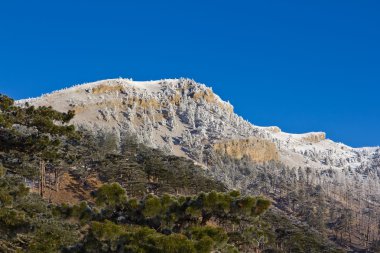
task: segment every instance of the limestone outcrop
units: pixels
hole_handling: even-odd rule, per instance
[[[269,140],[254,138],[256,137],[252,137],[245,139],[241,139],[229,140],[215,143],[213,146],[216,152],[222,155],[226,155],[232,158],[237,159],[241,159],[245,156],[252,161],[260,163],[264,162],[275,161],[279,161],[279,154],[275,144]]]
[[[322,132],[319,132],[315,133],[311,133],[305,134],[305,135],[302,139],[307,142],[316,143],[326,139],[326,133]]]

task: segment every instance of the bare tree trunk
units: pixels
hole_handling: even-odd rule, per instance
[[[371,219],[371,215],[369,214],[368,224],[367,225],[366,240],[366,247],[368,247],[370,240],[370,231]]]
[[[40,192],[40,196],[43,197],[45,192],[46,180],[45,163],[42,159],[40,162],[40,190],[39,188]]]
[[[60,188],[59,190],[60,183],[60,180],[59,169],[57,168],[56,167],[54,171],[55,177],[55,188],[56,192],[59,192]]]

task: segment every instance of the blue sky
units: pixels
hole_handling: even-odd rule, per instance
[[[199,1],[142,1],[84,1],[25,1],[14,0],[0,2],[0,92],[16,98],[30,97],[75,84],[120,76],[141,80],[182,77],[189,77],[213,87],[214,91],[235,106],[235,111],[256,125],[277,125],[289,132],[326,131],[329,138],[355,146],[380,146],[380,4],[378,0],[312,1],[238,1],[207,0]]]

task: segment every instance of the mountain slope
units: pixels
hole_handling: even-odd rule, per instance
[[[78,126],[95,131],[113,131],[121,142],[125,136],[132,134],[137,136],[139,140],[151,146],[167,150],[176,155],[187,156],[202,163],[202,150],[209,145],[215,150],[237,158],[247,155],[254,161],[263,162],[273,160],[279,160],[290,166],[297,166],[328,169],[344,169],[359,170],[363,167],[371,167],[380,152],[380,148],[352,148],[346,145],[326,139],[325,133],[319,132],[300,134],[291,134],[282,132],[279,127],[259,127],[250,123],[234,113],[232,105],[222,100],[207,87],[188,79],[167,79],[158,81],[138,82],[127,79],[110,79],[76,86],[45,95],[39,98],[18,101],[18,104],[29,103],[33,105],[49,105],[60,111],[75,110],[76,116],[72,122]]]
[[[209,88],[190,79],[168,79],[156,81],[138,82],[127,79],[111,79],[76,86],[44,95],[38,98],[17,101],[18,105],[30,104],[35,106],[48,105],[59,111],[75,110],[76,114],[72,122],[80,129],[89,130],[96,134],[112,134],[120,148],[132,136],[142,143],[154,148],[158,148],[168,154],[190,158],[211,175],[231,189],[239,189],[244,193],[262,194],[272,199],[276,207],[294,220],[294,224],[304,223],[326,235],[343,246],[354,250],[367,249],[379,240],[380,229],[378,225],[380,212],[380,147],[355,148],[327,139],[324,132],[297,134],[284,133],[279,127],[265,127],[255,126],[233,112],[232,105],[224,101]]]
[[[14,106],[11,98],[0,94],[0,252],[139,252],[143,251],[168,253],[199,252],[284,252],[342,252],[335,244],[330,242],[320,233],[302,224],[295,224],[284,215],[273,210],[266,212],[271,202],[260,196],[241,195],[238,191],[224,192],[228,189],[221,183],[214,180],[190,159],[166,155],[160,151],[135,142],[133,138],[128,139],[118,148],[112,134],[77,132],[73,126],[68,124],[74,115],[72,111],[60,113],[48,107]]]

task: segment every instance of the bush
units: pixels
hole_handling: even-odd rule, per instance
[[[99,188],[95,194],[96,204],[99,206],[115,207],[125,203],[127,199],[126,193],[124,189],[117,183],[113,183],[109,184],[105,184]]]

